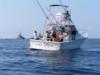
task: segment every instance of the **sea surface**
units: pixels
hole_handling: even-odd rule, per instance
[[[90,39],[86,40],[82,47],[78,50],[62,51],[33,51],[29,49],[29,40],[24,40],[6,39],[1,39],[0,42],[0,75],[100,75],[100,39]]]

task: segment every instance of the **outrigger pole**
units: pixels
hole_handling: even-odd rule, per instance
[[[47,14],[40,3],[39,0],[36,0],[36,1],[43,13],[46,17],[46,19],[50,20],[49,16]],[[52,13],[52,17],[55,19],[56,23],[58,23],[53,14]],[[47,11],[50,13],[51,13],[49,10]]]
[[[46,20],[50,20],[48,19],[50,19],[46,12],[43,8],[39,1],[40,0],[35,0],[42,11],[44,15],[45,17],[46,15]],[[43,33],[45,33],[45,30],[47,26],[46,23],[46,22],[45,20],[45,24],[44,28]]]
[[[37,3],[42,11],[44,15],[45,17],[46,15],[46,19],[50,19],[49,18],[47,14],[38,0],[36,0]]]
[[[66,8],[69,6],[63,6],[63,2],[60,0],[59,1],[65,12],[66,11],[68,10]]]

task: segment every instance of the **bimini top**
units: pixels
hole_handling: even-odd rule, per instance
[[[52,7],[57,7],[60,6],[67,7],[69,6],[57,4],[53,4],[49,6]]]

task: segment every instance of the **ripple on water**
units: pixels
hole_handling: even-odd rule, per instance
[[[86,43],[85,42],[83,46],[80,50],[64,51],[32,51],[28,48],[29,46],[29,40],[22,41],[16,40],[0,40],[0,74],[3,75],[100,75],[100,45],[100,40],[96,40],[90,39],[91,40],[87,40]]]

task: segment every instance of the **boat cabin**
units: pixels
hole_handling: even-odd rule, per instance
[[[48,41],[63,42],[71,40],[75,40],[77,33],[78,32],[75,26],[76,25],[72,25],[58,26],[56,25],[52,27],[49,26],[50,29],[46,30],[45,35],[45,39]]]

